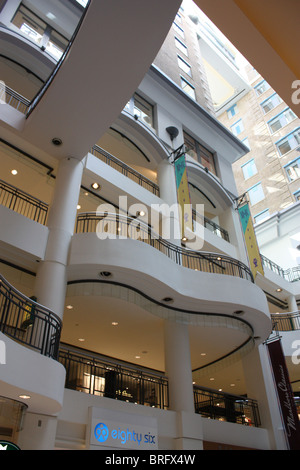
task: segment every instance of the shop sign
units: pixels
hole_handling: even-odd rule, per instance
[[[12,450],[20,450],[20,448],[15,444],[8,441],[6,441],[0,440],[0,451]]]
[[[95,413],[91,420],[90,441],[91,446],[111,447],[117,449],[153,450],[158,449],[158,440],[156,420],[151,418],[140,416],[131,415],[124,413],[117,413],[118,420],[111,411],[103,410],[103,413]]]

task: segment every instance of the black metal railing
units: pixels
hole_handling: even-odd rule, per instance
[[[229,242],[230,242],[228,232],[223,228],[211,220],[204,216],[202,216],[193,209],[192,214],[193,212],[193,219],[194,221],[198,220],[199,222],[199,218],[200,218],[205,228],[206,228],[218,236]]]
[[[154,194],[159,196],[159,189],[158,185],[146,177],[123,162],[100,147],[96,145],[89,151],[95,156],[116,170],[129,178],[138,184]]]
[[[283,313],[275,314],[271,314],[271,317],[274,331],[291,331],[300,330],[300,311],[295,311],[297,312]]]
[[[9,87],[0,82],[0,102],[7,104],[11,106],[19,111],[24,114],[26,114],[28,109],[30,105],[30,101]]]
[[[201,416],[213,419],[235,423],[250,426],[258,427],[261,425],[257,401],[240,396],[229,394],[195,386],[194,389],[194,394],[195,412],[201,414]]]
[[[46,223],[48,211],[48,206],[47,204],[19,189],[1,180],[0,181],[0,204],[12,210],[21,214],[30,219],[41,224],[45,225]]]
[[[158,250],[176,263],[187,268],[204,272],[227,275],[238,277],[254,282],[252,274],[249,268],[239,261],[223,254],[193,251],[174,245],[153,232],[149,226],[136,219],[118,214],[83,213],[78,215],[75,229],[76,233],[96,233],[103,239],[103,235],[109,238],[127,238],[141,241],[153,247]]]
[[[7,282],[1,274],[0,277],[0,331],[14,340],[45,356],[57,359],[62,323],[58,316],[46,308],[21,293]]]
[[[300,280],[300,266],[298,266],[291,268],[285,270],[282,268],[277,264],[269,259],[265,256],[261,254],[261,258],[263,266],[269,269],[289,282],[295,282]]]
[[[132,403],[164,409],[168,409],[168,382],[166,377],[157,373],[140,370],[136,368],[110,362],[105,360],[87,352],[78,352],[72,351],[61,345],[59,356],[59,362],[65,367],[66,373],[66,388],[75,390],[89,394],[120,400]]]

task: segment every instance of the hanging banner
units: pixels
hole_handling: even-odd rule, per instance
[[[190,197],[188,182],[188,178],[186,164],[185,154],[182,154],[174,160],[175,175],[176,179],[177,197],[179,206],[181,213],[181,232],[182,238],[188,237],[187,228],[193,232],[193,224],[192,207]]]
[[[251,215],[248,203],[247,202],[242,205],[238,207],[238,210],[240,218],[246,246],[248,257],[250,264],[250,268],[254,278],[255,279],[258,272],[264,275],[264,271],[262,265],[260,253],[256,238]]]
[[[283,422],[290,450],[300,450],[300,425],[289,377],[288,371],[280,339],[267,343],[268,350],[271,363],[278,397],[281,409]]]

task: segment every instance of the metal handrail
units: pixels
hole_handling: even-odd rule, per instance
[[[92,353],[71,350],[61,345],[59,353],[59,362],[65,367],[66,373],[66,380],[65,387],[71,389],[86,393],[143,405],[164,409],[168,409],[168,380],[164,375],[148,371],[106,360]]]
[[[300,280],[300,266],[292,267],[294,268],[289,268],[285,270],[282,268],[277,264],[269,259],[265,256],[261,254],[261,258],[263,266],[266,267],[274,272],[289,282],[295,282]]]
[[[243,396],[239,396],[222,392],[218,392],[214,390],[208,389],[202,387],[194,386],[194,392],[195,412],[201,414],[201,416],[213,419],[223,420],[229,422],[250,426],[259,427],[261,424],[257,401]]]
[[[94,155],[99,158],[107,164],[129,178],[137,183],[141,186],[150,191],[155,195],[159,195],[159,189],[158,185],[137,171],[106,151],[100,147],[95,144],[90,151]]]
[[[291,331],[300,330],[300,313],[299,311],[295,311],[295,312],[271,314],[271,318],[273,326],[273,330],[280,331]]]
[[[222,238],[226,241],[230,242],[228,232],[223,228],[211,220],[206,217],[201,215],[198,213],[193,208],[192,212],[193,216],[193,220],[195,221],[199,219],[199,216],[203,221],[203,223],[205,228],[209,228],[214,234]]]
[[[18,93],[6,85],[4,86],[6,87],[0,86],[0,100],[9,105],[13,107],[24,114],[26,114],[28,109],[30,105],[30,100],[29,100]]]
[[[40,224],[45,225],[46,223],[48,212],[48,205],[38,199],[19,189],[14,186],[9,184],[2,180],[0,180],[0,204]]]
[[[204,272],[227,275],[238,277],[254,282],[253,276],[250,269],[241,262],[226,255],[215,253],[195,251],[180,247],[173,244],[152,231],[150,227],[137,219],[119,214],[114,214],[82,213],[78,215],[75,229],[76,233],[106,233],[113,237],[129,238],[144,242],[160,251],[177,264],[187,268]]]
[[[50,310],[21,293],[15,288],[0,274],[0,331],[19,343],[36,351],[43,355],[51,358],[57,360],[62,324],[60,318]]]

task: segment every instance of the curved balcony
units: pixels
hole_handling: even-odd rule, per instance
[[[289,282],[295,282],[300,280],[300,266],[298,266],[291,268],[285,270],[275,263],[263,255],[261,255],[262,263],[264,267],[266,267],[283,278]]]
[[[272,314],[271,317],[273,326],[273,330],[279,332],[286,332],[291,331],[300,330],[300,311],[295,311],[297,312],[291,312],[283,314],[284,313],[278,314]]]
[[[109,214],[83,213],[78,215],[75,233],[101,233],[106,234],[107,238],[128,238],[137,240],[146,243],[164,254],[177,264],[187,268],[203,272],[233,276],[248,280],[254,283],[254,279],[250,270],[246,265],[237,260],[222,254],[205,252],[198,252],[179,247],[171,243],[152,231],[146,224],[136,219],[118,214]]]
[[[61,333],[62,323],[58,316],[45,307],[42,306],[33,300],[22,294],[12,286],[0,274],[0,332],[21,344],[43,355],[51,358],[57,360],[58,356],[58,351]]]

